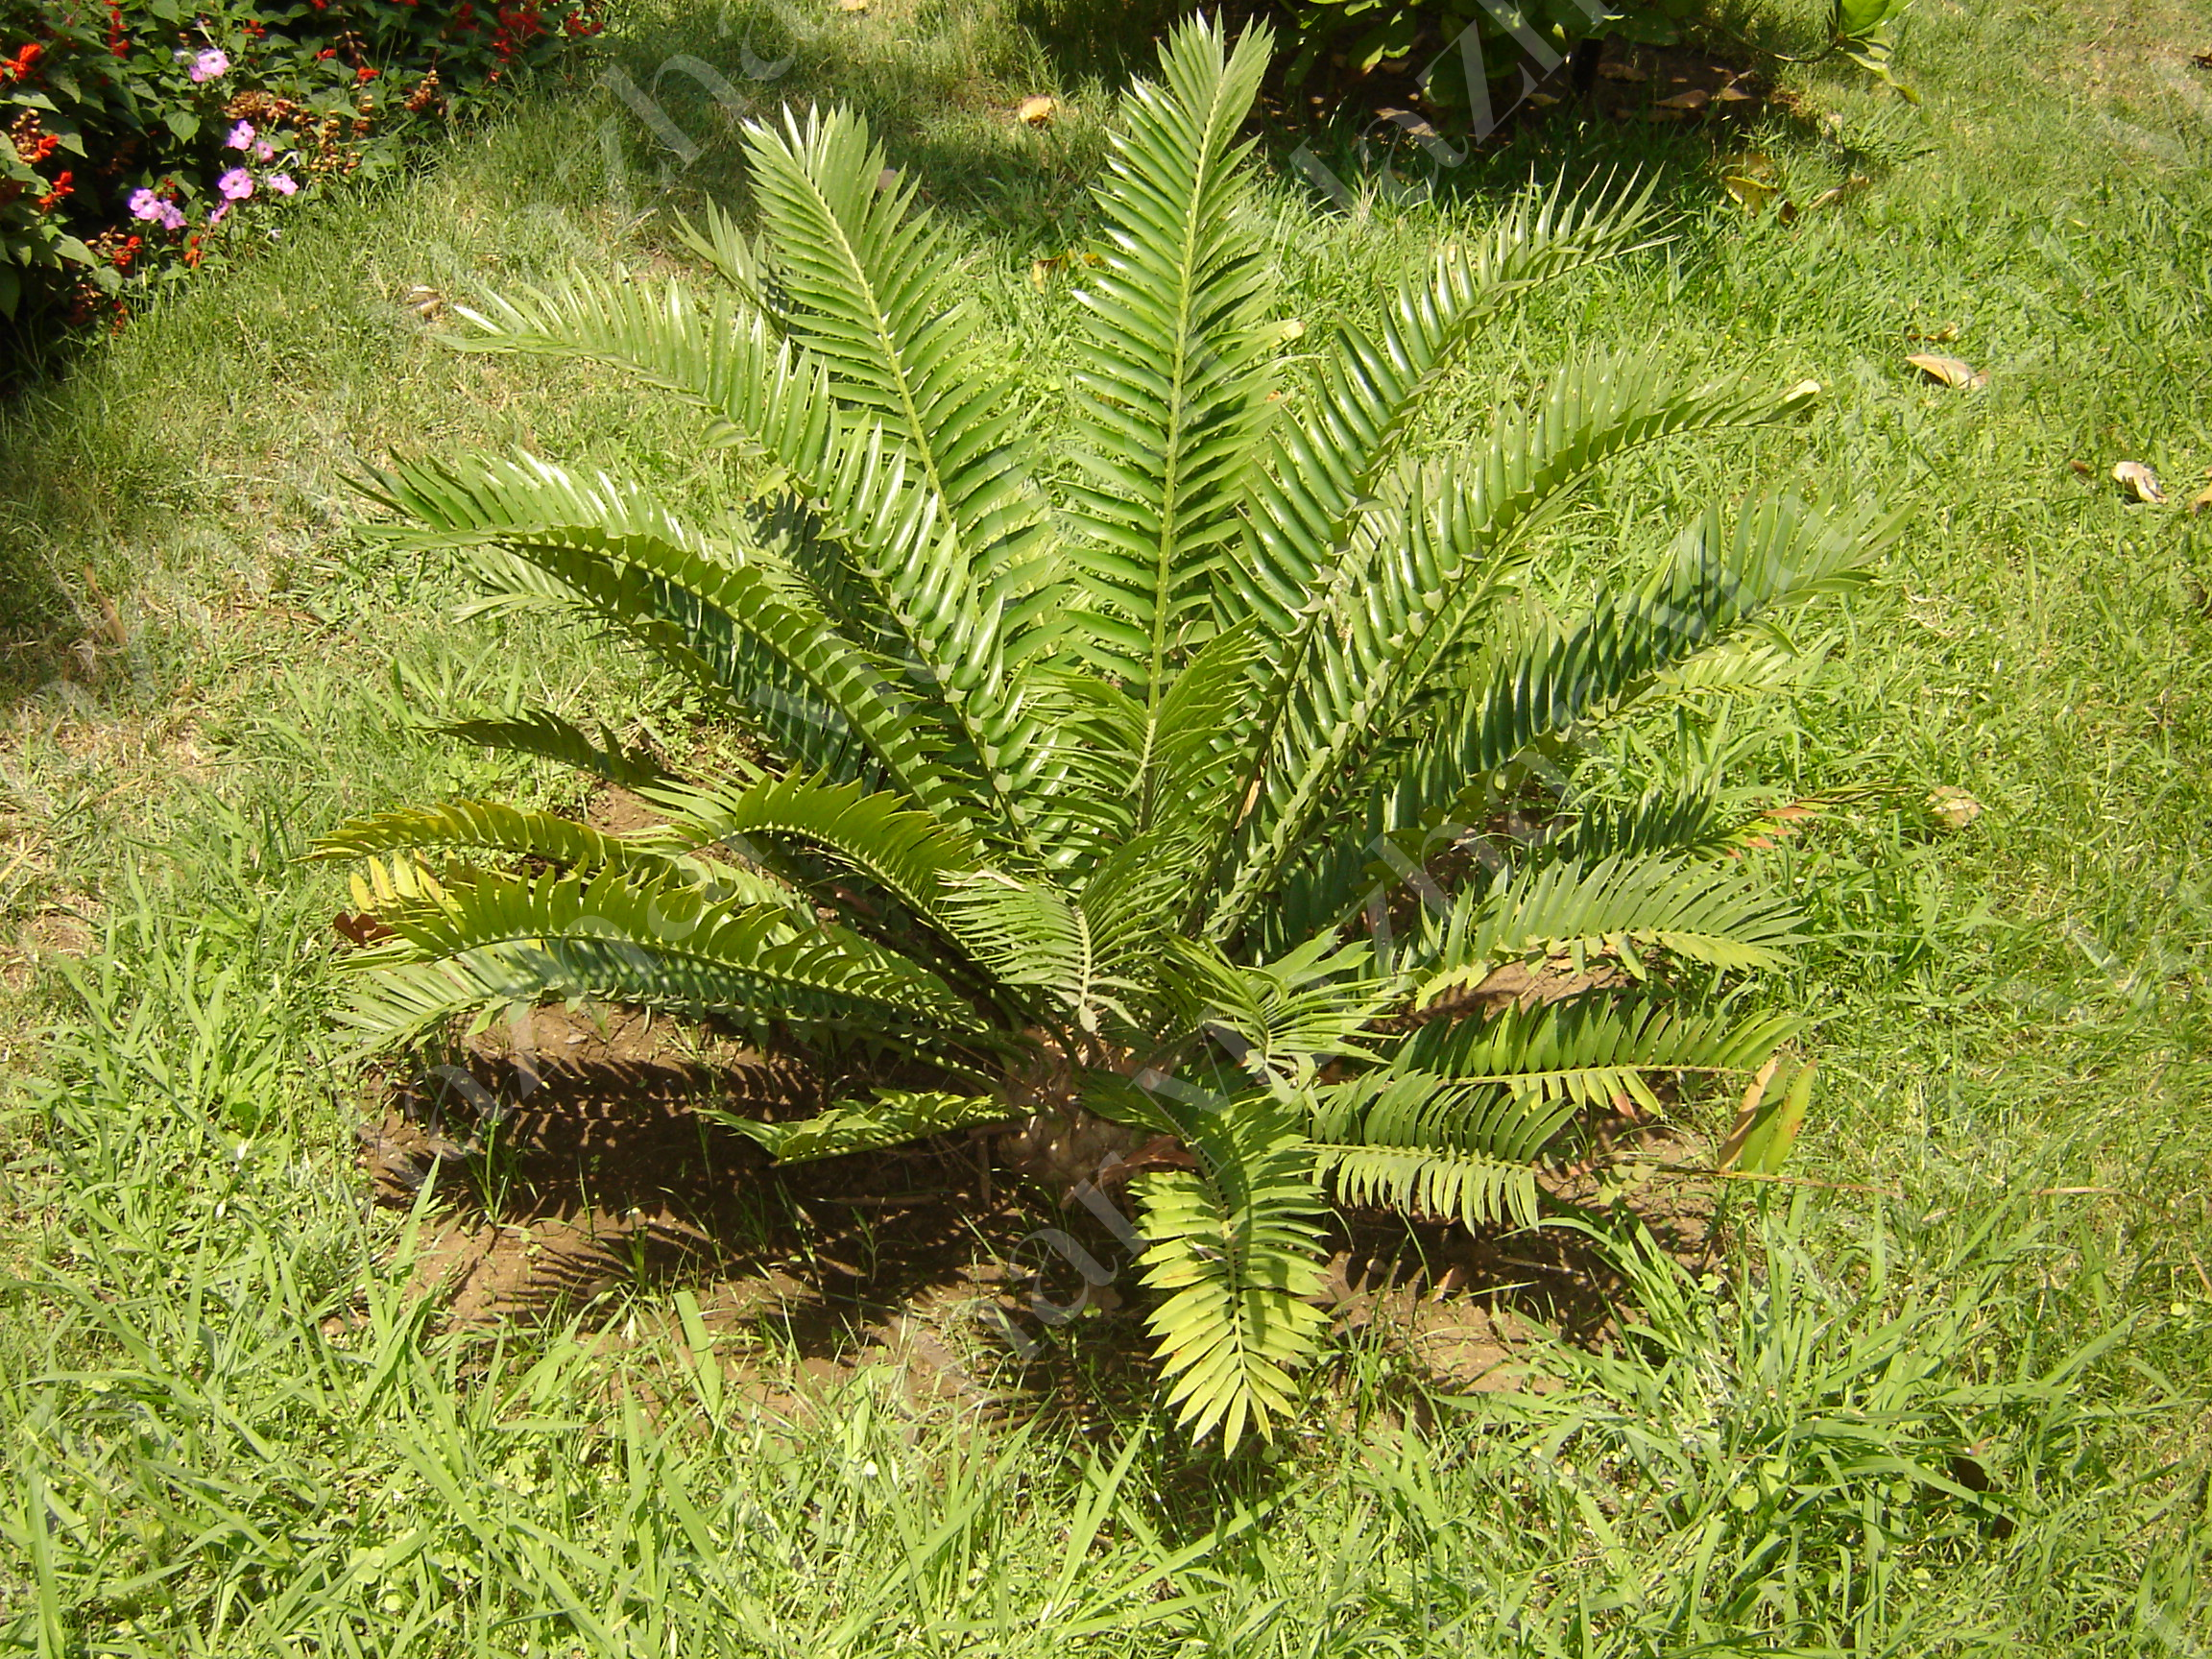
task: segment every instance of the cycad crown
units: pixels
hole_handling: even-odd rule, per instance
[[[1533,529],[1595,466],[1650,440],[1789,417],[1812,396],[1677,388],[1642,357],[1591,354],[1450,460],[1418,461],[1405,441],[1461,343],[1530,288],[1643,242],[1648,193],[1527,200],[1477,243],[1446,248],[1372,328],[1337,326],[1310,386],[1284,388],[1274,276],[1249,210],[1247,118],[1269,41],[1191,22],[1164,48],[1160,83],[1137,86],[1098,201],[1109,233],[1084,308],[1072,406],[1052,442],[1080,457],[1078,481],[1049,491],[986,324],[963,299],[941,231],[854,115],[811,113],[747,138],[763,229],[756,244],[718,213],[691,242],[723,278],[712,295],[588,275],[473,312],[473,348],[615,364],[699,410],[709,439],[745,444],[781,488],[755,518],[693,522],[637,485],[524,458],[406,465],[374,481],[389,541],[456,559],[503,604],[567,607],[686,674],[752,734],[758,766],[691,778],[547,713],[458,728],[475,741],[559,758],[639,791],[667,826],[620,837],[550,814],[469,802],[357,821],[323,851],[369,859],[370,899],[394,937],[372,950],[356,1017],[377,1041],[406,1040],[470,1009],[585,997],[732,1018],[821,1046],[887,1045],[935,1085],[841,1103],[817,1120],[748,1129],[784,1158],[830,1156],[1008,1116],[1010,1078],[1066,1077],[1068,1103],[1180,1139],[1196,1167],[1140,1181],[1154,1329],[1171,1400],[1197,1433],[1269,1431],[1314,1345],[1324,1197],[1488,1220],[1533,1215],[1535,1159],[1577,1109],[1624,1094],[1655,1103],[1647,1074],[1758,1068],[1795,1028],[1786,1016],[1692,1005],[1671,988],[1671,963],[1734,974],[1776,962],[1795,923],[1728,851],[1733,831],[1710,798],[1667,792],[1544,841],[1487,847],[1445,891],[1423,873],[1537,756],[1657,691],[1764,613],[1848,581],[1888,527],[1774,500],[1697,522],[1648,579],[1558,626],[1508,603]],[[1468,992],[1505,965],[1603,962],[1581,994],[1483,1019]]]

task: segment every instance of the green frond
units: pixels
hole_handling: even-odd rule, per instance
[[[379,496],[417,524],[373,526],[373,533],[403,545],[443,549],[495,585],[511,563],[536,572],[575,605],[701,684],[721,690],[790,757],[810,770],[850,771],[856,744],[913,800],[950,820],[962,819],[973,806],[937,758],[952,740],[869,655],[852,647],[812,605],[792,573],[750,550],[701,539],[641,493],[603,477],[589,485],[546,463],[479,460],[468,469],[424,464],[395,470],[378,481]]]
[[[678,816],[677,830],[692,844],[732,841],[741,855],[753,855],[753,839],[795,840],[821,850],[889,892],[915,914],[946,926],[946,900],[950,883],[975,870],[979,854],[965,837],[896,793],[868,791],[858,781],[837,781],[793,774],[758,781],[740,790],[670,783],[649,791],[647,797]]]
[[[1423,1025],[1408,1039],[1398,1059],[1406,1070],[1451,1080],[1459,1091],[1449,1097],[1455,1140],[1448,1142],[1503,1156],[1530,1157],[1569,1112],[1624,1096],[1654,1112],[1662,1107],[1647,1079],[1661,1073],[1707,1074],[1756,1070],[1777,1046],[1803,1029],[1803,1020],[1780,1014],[1682,1013],[1656,1002],[1626,998],[1595,1002],[1581,1000]],[[1470,1114],[1503,1110],[1487,1099],[1492,1088],[1519,1114],[1532,1115],[1527,1124]],[[1394,1126],[1376,1138],[1412,1144],[1431,1138]],[[1508,1127],[1513,1138],[1508,1143],[1493,1139]]]
[[[1020,428],[1004,360],[983,349],[944,233],[907,180],[880,187],[888,159],[861,117],[845,110],[786,112],[782,130],[759,124],[748,130],[746,149],[794,339],[830,372],[832,395],[895,440],[948,515],[963,599],[973,592],[990,606],[1018,599],[1046,583],[1045,505],[1033,483],[1027,441]]]
[[[1225,1448],[1235,1448],[1248,1427],[1266,1437],[1293,1405],[1291,1370],[1310,1358],[1327,1316],[1306,1300],[1320,1291],[1319,1194],[1301,1113],[1262,1093],[1219,1105],[1168,1106],[1198,1164],[1196,1171],[1145,1176],[1137,1185],[1148,1247],[1142,1260],[1144,1282],[1165,1298],[1148,1315],[1170,1403],[1198,1438],[1219,1428]]]
[[[520,809],[496,802],[458,801],[432,807],[394,811],[356,819],[316,841],[310,858],[359,858],[391,853],[469,850],[502,853],[590,873],[616,871],[663,884],[712,887],[725,899],[750,904],[779,904],[810,918],[801,897],[779,884],[729,864],[709,865],[686,855],[684,841],[664,830],[625,837],[609,834],[560,814]]]
[[[430,1022],[466,1010],[560,998],[588,998],[690,1013],[717,1010],[805,1027],[909,1031],[926,1026],[955,1030],[974,1022],[967,1008],[927,970],[841,929],[801,926],[781,904],[731,904],[687,885],[648,880],[624,872],[508,876],[450,863],[420,885],[417,902],[380,904],[378,916],[397,935],[383,955],[365,953],[371,980],[355,1007],[355,1024],[392,1040],[420,1032]],[[402,949],[416,960],[397,972],[389,963]]]
[[[842,465],[860,439],[840,417],[824,366],[780,336],[758,310],[726,294],[699,300],[681,279],[652,287],[618,271],[611,277],[578,270],[558,283],[493,297],[482,310],[458,309],[478,331],[454,342],[463,349],[540,356],[617,368],[699,408],[710,418],[705,435],[711,443],[751,443],[788,473],[805,495],[835,502]],[[842,502],[854,528],[868,518]]]
[[[1606,600],[1572,630],[1545,632],[1512,651],[1439,726],[1394,761],[1379,781],[1384,832],[1394,834],[1453,818],[1471,805],[1469,780],[1483,781],[1539,741],[1559,737],[1584,719],[1631,704],[1663,670],[1694,659],[1768,611],[1862,582],[1865,565],[1895,541],[1903,518],[1860,509],[1835,517],[1784,498],[1754,505],[1742,515],[1731,536],[1714,508],[1655,576],[1637,589]],[[1403,850],[1417,864],[1427,855],[1426,841]]]
[[[1615,854],[1589,864],[1570,859],[1545,862],[1485,888],[1462,893],[1412,953],[1419,1003],[1478,983],[1497,965],[1513,960],[1564,957],[1577,974],[1595,957],[1608,957],[1640,977],[1646,950],[1735,972],[1770,969],[1798,938],[1796,908],[1736,863],[1694,863],[1673,856]]]
[[[537,709],[513,718],[456,721],[438,727],[439,732],[493,751],[538,756],[596,776],[613,784],[635,788],[660,781],[668,775],[648,751],[627,748],[612,730],[603,725],[596,742],[580,728],[550,710]]]
[[[890,1146],[937,1134],[1005,1121],[1018,1115],[999,1096],[878,1090],[871,1102],[840,1102],[812,1117],[782,1123],[767,1123],[712,1109],[700,1115],[743,1133],[765,1148],[780,1165],[800,1164]]]
[[[1492,610],[1513,566],[1506,556],[1598,466],[1638,445],[1683,433],[1774,421],[1799,413],[1810,393],[1748,394],[1723,384],[1684,391],[1671,385],[1654,359],[1599,353],[1554,377],[1533,414],[1501,411],[1488,445],[1459,464],[1401,468],[1358,522],[1299,619],[1299,633],[1277,648],[1277,676],[1262,709],[1248,774],[1262,792],[1237,834],[1229,890],[1207,924],[1212,937],[1229,938],[1310,842],[1313,824],[1368,757],[1428,709],[1454,659]],[[1330,918],[1302,914],[1286,919],[1291,929]]]
[[[1467,1152],[1421,1147],[1373,1146],[1316,1143],[1313,1149],[1318,1170],[1340,1205],[1385,1207],[1407,1214],[1455,1220],[1472,1230],[1508,1220],[1522,1229],[1536,1226],[1539,1191],[1533,1167]]]
[[[1472,246],[1455,244],[1438,251],[1426,281],[1403,286],[1375,335],[1353,324],[1338,325],[1322,358],[1322,381],[1293,418],[1276,427],[1267,463],[1252,481],[1251,535],[1228,594],[1236,615],[1259,618],[1276,638],[1297,635],[1310,598],[1351,534],[1354,521],[1397,456],[1403,437],[1466,340],[1511,299],[1575,270],[1634,251],[1651,222],[1652,185],[1613,187],[1608,180],[1574,193],[1546,194],[1521,201]]]
[[[1149,708],[1166,696],[1173,662],[1211,634],[1215,577],[1240,537],[1240,506],[1266,418],[1277,332],[1262,325],[1270,292],[1263,246],[1242,212],[1249,189],[1242,168],[1251,147],[1237,138],[1259,86],[1272,42],[1264,29],[1248,30],[1231,49],[1218,26],[1200,17],[1180,27],[1162,52],[1163,83],[1139,82],[1126,96],[1127,131],[1117,135],[1110,174],[1096,193],[1108,238],[1104,268],[1080,296],[1089,319],[1076,374],[1073,443],[1090,481],[1068,492],[1067,521],[1078,538],[1070,553],[1089,599],[1082,650]]]

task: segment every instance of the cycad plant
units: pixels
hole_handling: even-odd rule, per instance
[[[458,560],[499,605],[575,611],[688,676],[749,736],[754,761],[695,777],[546,712],[456,728],[475,741],[565,760],[641,794],[666,822],[636,835],[481,801],[379,815],[330,837],[392,936],[368,950],[358,1017],[377,1041],[402,1042],[473,1010],[591,998],[737,1022],[888,1083],[801,1121],[743,1125],[782,1159],[830,1156],[1032,1113],[1098,1114],[1189,1153],[1136,1183],[1166,1394],[1198,1434],[1270,1431],[1316,1343],[1321,1227],[1330,1199],[1487,1221],[1533,1217],[1539,1157],[1579,1109],[1627,1096],[1655,1106],[1667,1077],[1759,1068],[1795,1027],[1719,983],[1777,962],[1797,925],[1737,853],[1748,833],[1707,795],[1657,781],[1640,805],[1576,813],[1558,801],[1542,836],[1489,835],[1498,807],[1563,776],[1575,735],[1645,700],[1765,660],[1746,633],[1764,614],[1846,582],[1887,533],[1875,519],[1773,500],[1702,517],[1647,578],[1559,622],[1518,586],[1535,532],[1594,468],[1633,445],[1792,416],[1815,394],[1679,388],[1637,355],[1588,354],[1467,445],[1428,459],[1408,441],[1461,346],[1532,288],[1647,240],[1647,197],[1618,192],[1526,202],[1477,242],[1446,247],[1372,327],[1341,323],[1295,373],[1240,137],[1269,42],[1191,22],[1164,48],[1160,83],[1136,86],[1097,204],[1107,233],[1087,292],[1068,404],[1033,421],[932,221],[854,115],[812,112],[748,134],[758,236],[716,213],[690,240],[720,276],[712,294],[588,274],[470,313],[473,348],[615,364],[699,411],[705,440],[742,447],[766,482],[755,513],[693,521],[637,484],[528,458],[427,460],[374,479],[390,541]]]

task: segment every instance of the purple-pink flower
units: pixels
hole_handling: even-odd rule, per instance
[[[265,163],[273,159],[275,155],[275,149],[265,140],[260,140],[254,144],[253,153],[256,159]]]
[[[197,84],[226,74],[229,67],[229,60],[222,50],[210,48],[198,54],[188,71],[189,78]]]
[[[217,180],[217,189],[230,203],[246,199],[252,195],[254,186],[252,175],[243,167],[229,169]]]
[[[255,130],[250,121],[241,120],[230,130],[225,141],[226,148],[244,151],[254,142]]]
[[[289,196],[295,193],[299,187],[296,181],[287,175],[278,173],[269,175],[265,180],[269,187],[281,196]]]
[[[182,212],[175,204],[157,196],[150,188],[139,188],[128,200],[129,208],[134,218],[173,231],[181,228],[185,221]]]
[[[210,228],[219,225],[231,209],[233,203],[227,201],[218,204],[209,214],[208,225]]]

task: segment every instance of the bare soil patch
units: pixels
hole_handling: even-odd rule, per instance
[[[804,1062],[729,1046],[699,1048],[668,1022],[627,1011],[574,1012],[552,1007],[468,1041],[444,1064],[397,1081],[362,1135],[364,1166],[381,1203],[410,1205],[434,1178],[435,1210],[413,1271],[448,1328],[477,1330],[580,1315],[605,1333],[634,1327],[639,1288],[688,1288],[737,1388],[763,1408],[791,1415],[868,1367],[890,1366],[911,1403],[1103,1420],[1142,1407],[1153,1386],[1138,1272],[1113,1226],[1091,1207],[993,1168],[982,1135],[780,1169],[750,1141],[699,1116],[709,1106],[773,1118],[817,1110],[827,1083]],[[1449,1394],[1529,1385],[1529,1345],[1539,1326],[1586,1343],[1610,1339],[1619,1284],[1586,1238],[1566,1230],[1483,1232],[1373,1214],[1342,1220],[1325,1288],[1339,1333],[1377,1343],[1413,1390]],[[1623,1118],[1588,1140],[1590,1158],[1546,1179],[1556,1203],[1574,1211],[1625,1201],[1671,1252],[1700,1261],[1714,1245],[1712,1195],[1696,1185],[1633,1177],[1694,1156],[1673,1131]],[[1134,1213],[1124,1191],[1110,1190],[1107,1201]]]

